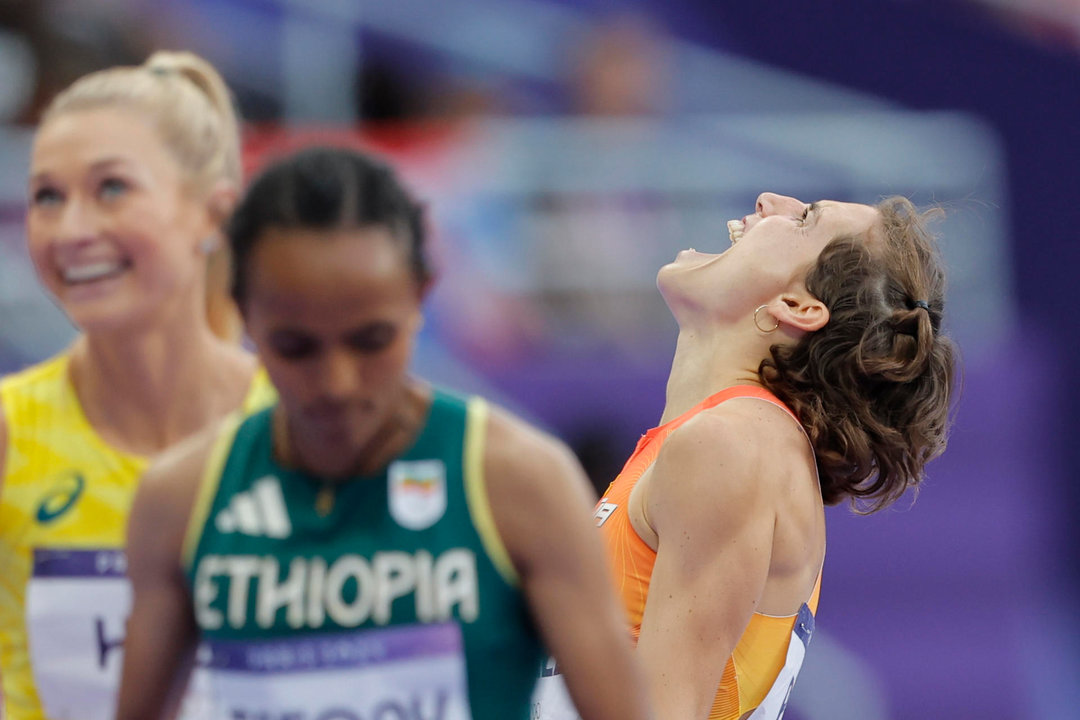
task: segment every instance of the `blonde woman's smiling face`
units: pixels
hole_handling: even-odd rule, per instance
[[[43,124],[34,140],[28,195],[27,233],[29,252],[41,280],[76,324],[85,329],[152,318],[177,296],[197,285],[205,267],[205,255],[199,251],[199,241],[215,231],[207,205],[191,192],[180,168],[147,115],[135,109],[104,108],[63,113]]]

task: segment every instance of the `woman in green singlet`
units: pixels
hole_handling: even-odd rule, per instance
[[[233,290],[251,337],[281,397],[277,406],[245,419],[235,418],[166,455],[148,474],[135,503],[129,537],[135,602],[128,636],[118,718],[128,720],[158,718],[187,675],[184,659],[196,649],[220,718],[419,718],[525,720],[546,647],[557,659],[584,719],[632,720],[651,716],[590,514],[588,485],[580,466],[563,443],[476,397],[463,397],[410,375],[408,368],[430,279],[421,211],[387,167],[361,154],[341,149],[310,149],[273,164],[249,189],[228,226],[235,264]]]

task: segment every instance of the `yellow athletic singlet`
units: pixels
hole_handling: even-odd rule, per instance
[[[0,495],[0,675],[7,720],[48,720],[112,718],[120,672],[124,624],[131,605],[123,548],[133,495],[149,459],[121,452],[104,443],[85,417],[69,377],[69,356],[65,353],[0,381],[0,397],[7,426],[7,448]],[[258,370],[244,404],[245,411],[269,405],[275,394],[263,369]]]

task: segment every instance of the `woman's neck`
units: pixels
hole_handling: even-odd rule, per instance
[[[255,366],[254,359],[242,350],[217,339],[203,321],[137,331],[99,332],[79,337],[71,351],[71,379],[84,412],[91,424],[106,442],[118,449],[138,455],[149,456],[192,434],[241,404]]]
[[[715,332],[710,333],[689,329],[681,329],[678,338],[667,385],[665,406],[660,424],[668,422],[690,410],[704,399],[726,388],[738,385],[762,385],[757,370],[762,358],[759,348],[750,347],[744,338],[734,337],[729,333]]]
[[[409,377],[401,390],[401,395],[392,408],[370,435],[354,445],[330,445],[311,438],[299,420],[295,423],[288,418],[284,404],[279,403],[274,412],[273,419],[274,452],[277,461],[285,467],[296,469],[331,483],[347,480],[354,477],[374,475],[402,453],[414,442],[425,426],[433,399],[432,388],[425,383]]]

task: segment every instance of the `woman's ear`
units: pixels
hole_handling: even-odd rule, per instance
[[[804,332],[813,332],[819,330],[827,324],[830,318],[830,312],[826,305],[807,291],[804,290],[786,293],[772,303],[768,304],[769,313],[782,324]]]
[[[239,192],[234,182],[226,179],[221,179],[216,182],[207,195],[206,201],[211,220],[219,227],[229,218],[238,200]]]

